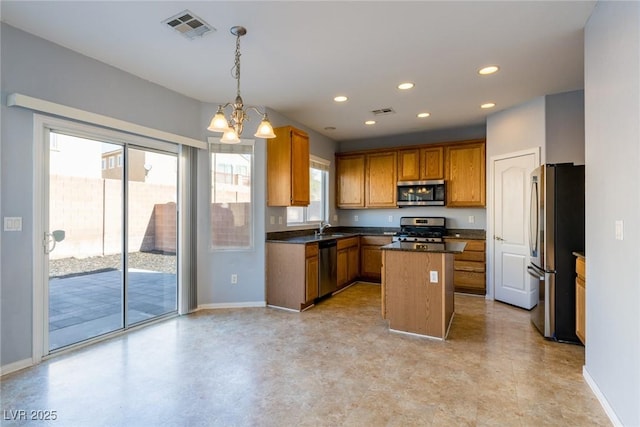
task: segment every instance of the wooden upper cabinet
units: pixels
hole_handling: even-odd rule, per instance
[[[379,208],[390,207],[396,207],[397,177],[397,151],[368,154],[366,158],[366,169],[365,198],[366,206]]]
[[[477,143],[449,145],[445,147],[445,163],[447,207],[485,207],[485,142],[479,142]]]
[[[273,129],[277,138],[267,139],[267,206],[308,206],[310,202],[309,170],[309,137],[305,132],[290,126],[286,126]]]
[[[353,155],[336,157],[336,182],[337,186],[336,193],[336,204],[338,208],[361,208],[365,206],[364,188],[365,186],[365,154]]]
[[[398,151],[398,181],[436,180],[440,180],[444,179],[444,150],[442,146],[417,149],[403,149]]]
[[[444,179],[444,155],[443,157],[444,150],[442,146],[439,147],[425,148],[420,149],[420,180],[439,180]]]
[[[406,149],[398,151],[398,162],[397,181],[415,181],[420,179],[421,172],[420,167],[420,149]]]

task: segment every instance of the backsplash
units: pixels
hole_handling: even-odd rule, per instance
[[[398,227],[402,216],[446,217],[446,228],[469,229],[475,229],[486,230],[486,209],[480,208],[450,208],[434,206],[426,206],[424,207],[410,207],[395,209],[372,209],[352,210],[342,209],[337,211],[338,221],[335,225],[357,227]],[[471,218],[474,222],[468,222]]]

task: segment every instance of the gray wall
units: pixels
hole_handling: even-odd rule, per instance
[[[579,165],[584,164],[585,137],[584,94],[583,90],[545,96],[546,146],[546,163],[557,163],[572,162]]]
[[[640,2],[599,2],[585,28],[586,204],[586,258],[587,262],[586,353],[586,371],[611,407],[623,426],[640,426],[640,263],[640,230],[638,220],[640,216],[640,53]],[[615,240],[615,220],[624,220],[624,240]]]
[[[384,148],[446,142],[485,138],[486,132],[486,127],[484,122],[476,125],[454,128],[423,131],[425,132],[410,133],[402,135],[386,136],[381,137],[351,140],[339,142],[337,148],[338,152],[343,152]]]
[[[546,135],[545,124],[545,97],[538,97],[520,105],[491,115],[487,120],[487,173],[490,169],[490,162],[492,157],[532,148],[540,147],[540,159],[544,164]],[[488,179],[486,185],[490,185]]]
[[[201,103],[49,42],[1,23],[1,112],[1,186],[1,216],[19,216],[23,218],[23,232],[2,232],[1,270],[0,361],[1,366],[32,358],[32,321],[33,203],[32,199],[33,177],[33,111],[6,106],[6,94],[16,92],[96,113],[102,114],[161,130],[199,139],[203,137],[203,128],[200,119]]]
[[[266,151],[265,140],[255,139],[254,146],[253,204],[254,208],[254,250],[240,251],[211,250],[210,207],[210,165],[208,152],[201,150],[198,157],[198,197],[197,204],[198,216],[197,271],[198,283],[198,305],[228,305],[232,304],[247,305],[257,305],[265,303],[265,229]],[[200,128],[205,130],[218,107],[213,104],[205,104],[202,109]],[[257,127],[260,118],[252,114],[247,128],[243,133],[244,138],[253,138],[253,124]],[[238,284],[231,284],[231,274],[237,274]],[[207,136],[219,137],[219,134],[207,133]]]

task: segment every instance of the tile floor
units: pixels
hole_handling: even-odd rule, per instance
[[[380,286],[360,283],[301,314],[267,308],[213,310],[167,320],[91,346],[54,357],[37,366],[1,378],[2,414],[18,410],[56,410],[58,419],[50,425],[71,426],[294,426],[578,426],[611,425],[583,378],[584,349],[579,346],[545,341],[530,324],[528,312],[473,296],[456,295],[456,314],[447,342],[390,333],[380,315]],[[28,422],[3,421],[2,425],[28,425]]]

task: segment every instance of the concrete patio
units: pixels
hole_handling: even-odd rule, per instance
[[[49,350],[56,349],[123,328],[122,270],[114,270],[50,279],[49,284]],[[132,325],[158,316],[176,311],[177,307],[177,282],[175,274],[138,269],[129,269],[128,280],[128,324]]]

